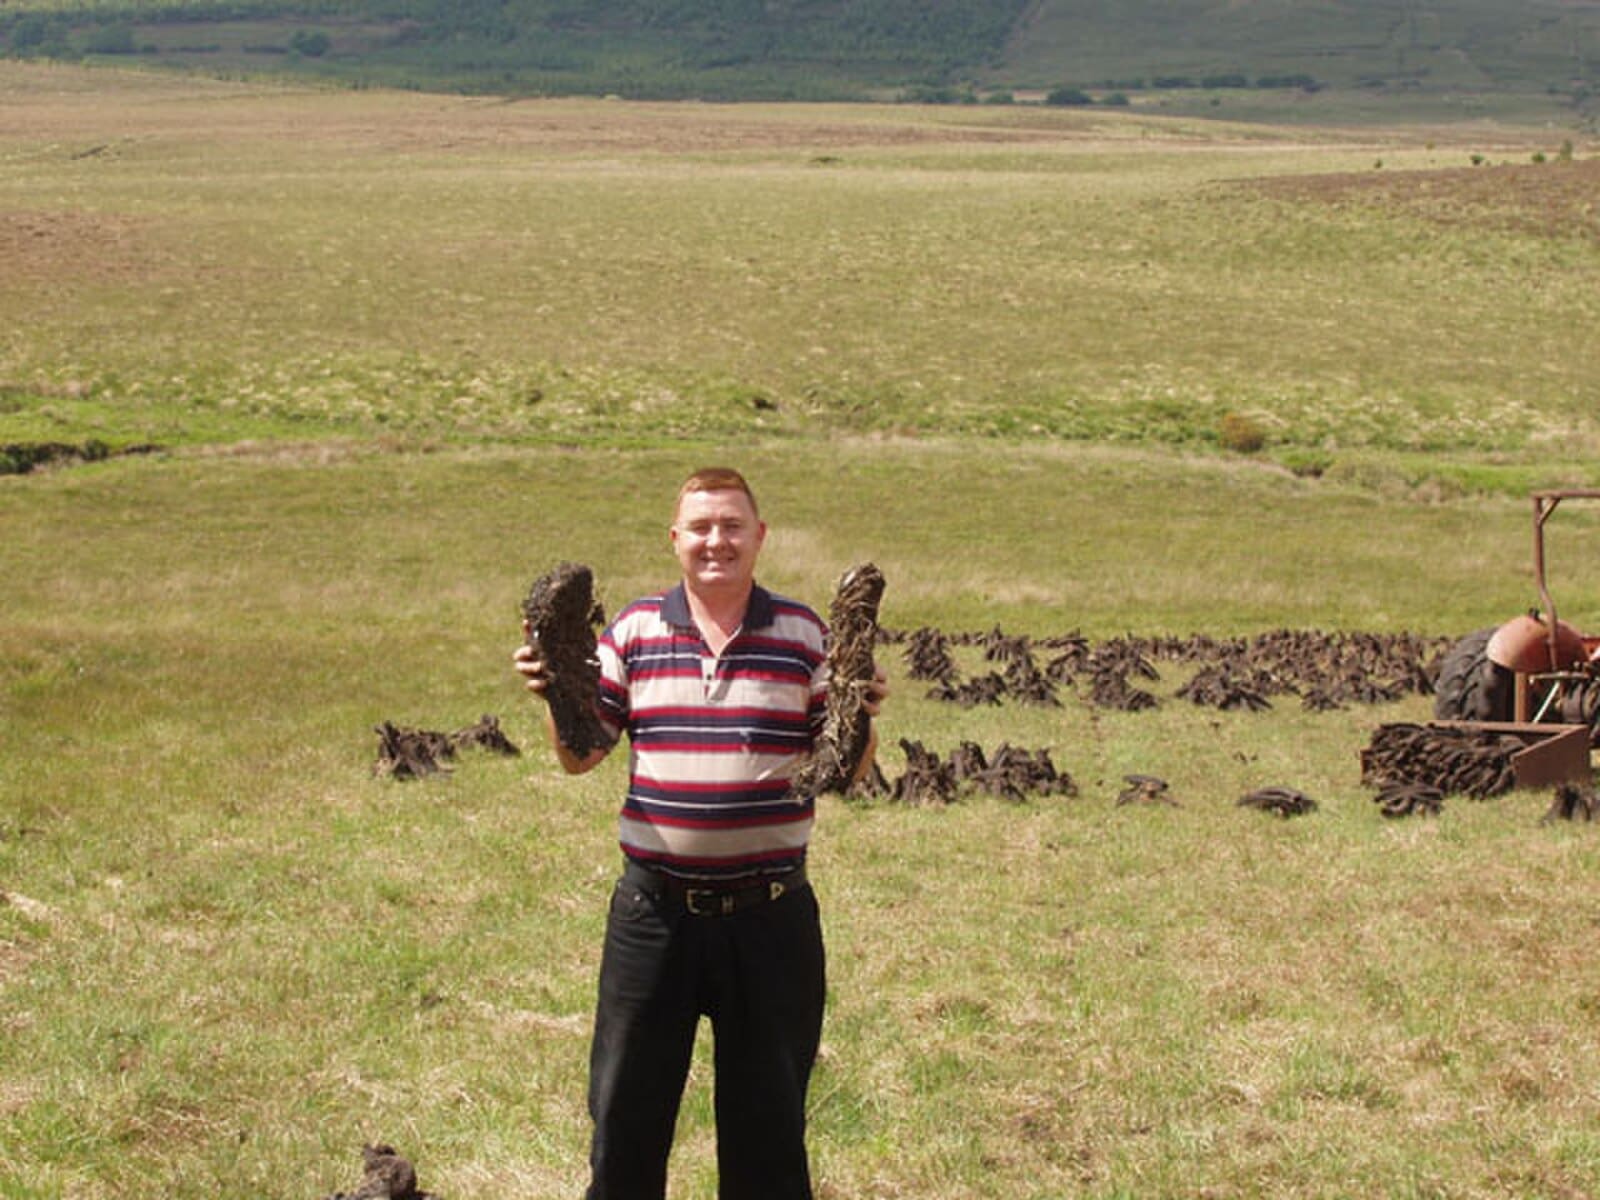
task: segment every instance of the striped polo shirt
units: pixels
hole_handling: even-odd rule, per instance
[[[639,600],[622,611],[599,638],[600,714],[616,733],[627,731],[630,741],[630,787],[620,815],[620,842],[627,857],[673,875],[707,882],[789,870],[803,862],[814,816],[814,803],[788,795],[788,782],[822,725],[826,689],[824,621],[807,606],[754,586],[742,626],[719,655],[714,656],[693,622],[682,583],[672,590]]]

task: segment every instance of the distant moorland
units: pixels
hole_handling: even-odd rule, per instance
[[[14,0],[0,12],[0,51],[16,57],[117,62],[228,75],[293,75],[357,84],[519,95],[577,94],[715,100],[910,100],[926,102],[1150,105],[1174,112],[1299,121],[1413,114],[1474,118],[1514,111],[1575,125],[1594,119],[1600,83],[1600,8],[1551,0],[1341,0],[1315,5],[1209,0],[1140,0],[1108,5],[1079,0],[798,0],[777,4],[746,0],[515,0]]]

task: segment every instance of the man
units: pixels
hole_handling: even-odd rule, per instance
[[[750,486],[736,470],[713,468],[695,472],[680,488],[669,536],[683,576],[677,587],[628,605],[601,636],[598,711],[611,734],[630,737],[630,788],[619,819],[625,867],[611,900],[592,1046],[589,1105],[594,1124],[588,1200],[661,1200],[665,1194],[668,1157],[699,1018],[710,1017],[715,1041],[717,1144],[720,1200],[808,1200],[812,1195],[804,1140],[806,1090],[820,1039],[825,987],[824,951],[817,905],[804,871],[814,805],[789,794],[788,781],[821,728],[826,691],[825,625],[812,609],[757,586],[754,570],[767,533]],[[530,639],[513,657],[530,690],[542,695],[548,681],[540,648]],[[566,772],[584,773],[605,759],[607,747],[577,755],[562,744],[551,720],[551,745]],[[880,673],[867,694],[866,709],[875,717],[888,690]],[[858,770],[871,763],[875,734]]]

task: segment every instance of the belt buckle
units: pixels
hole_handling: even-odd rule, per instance
[[[684,901],[686,910],[694,916],[728,916],[734,911],[736,903],[734,893],[701,888],[689,888],[684,891]]]

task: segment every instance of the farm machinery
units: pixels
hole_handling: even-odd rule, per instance
[[[1442,656],[1435,688],[1435,724],[1503,734],[1524,744],[1511,760],[1518,786],[1533,787],[1590,778],[1590,747],[1600,743],[1600,636],[1587,636],[1559,618],[1546,575],[1545,524],[1565,500],[1600,500],[1600,490],[1570,489],[1533,492],[1534,567],[1540,606],[1502,624],[1477,631],[1461,639]]]

